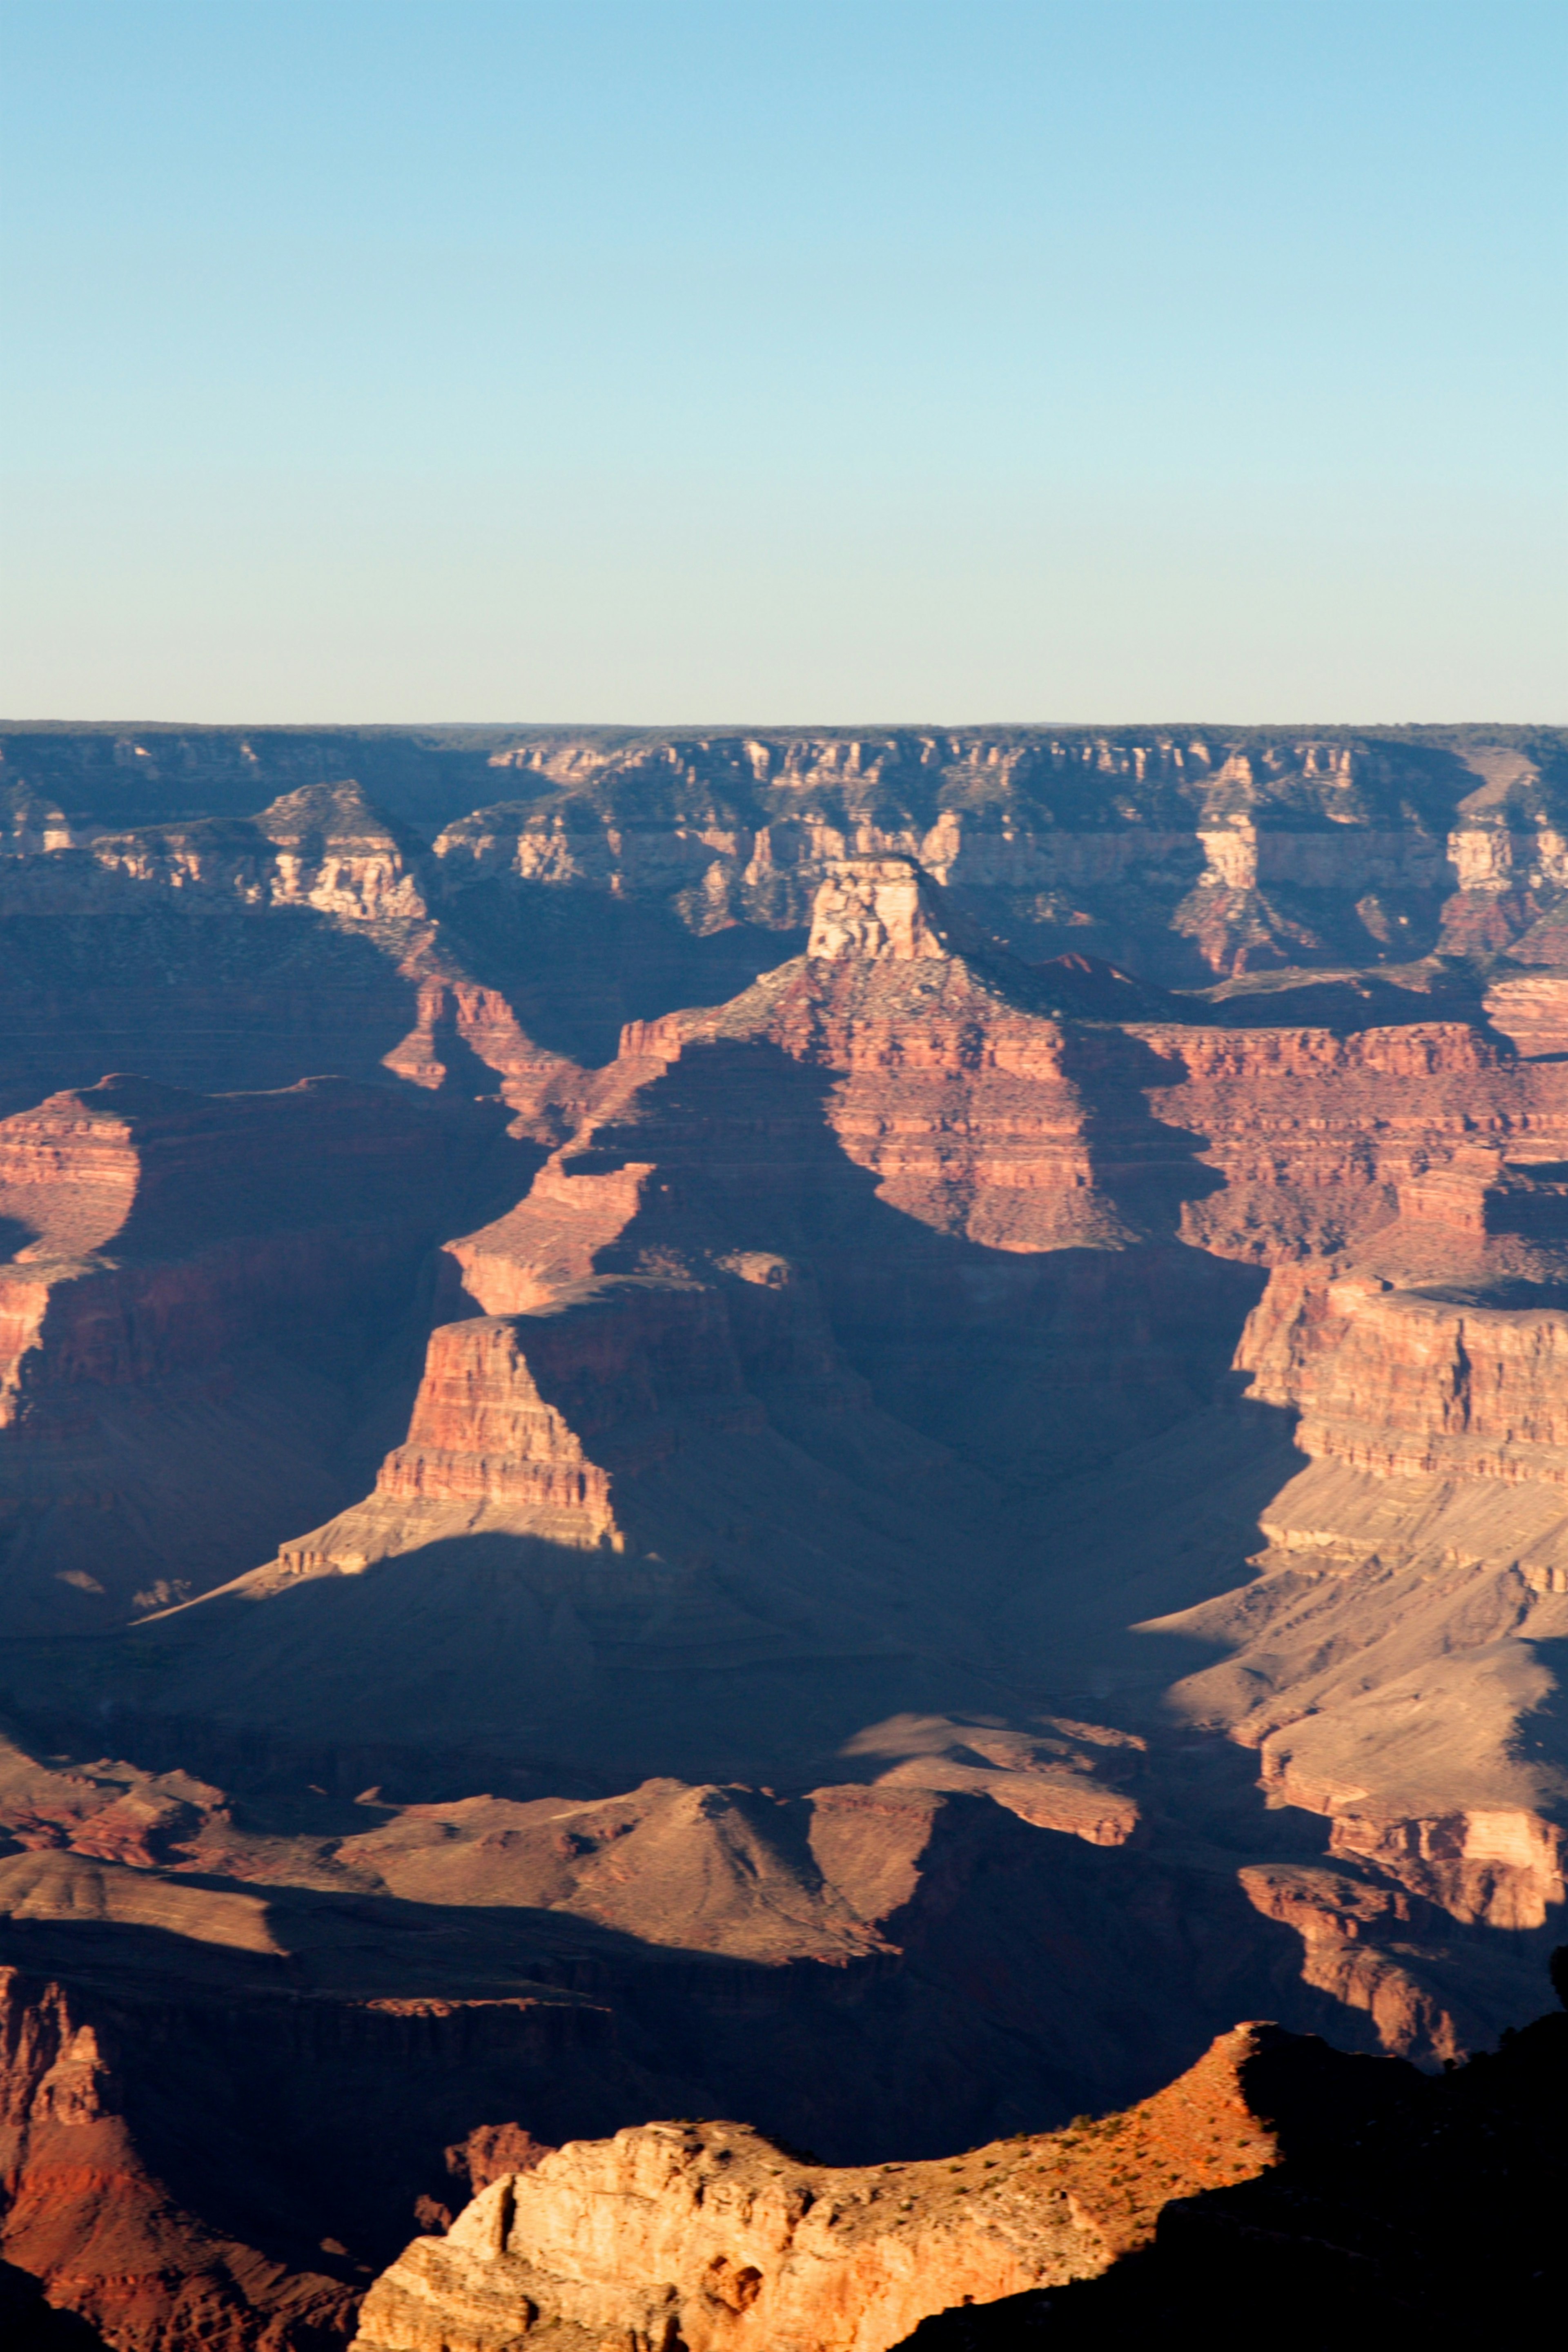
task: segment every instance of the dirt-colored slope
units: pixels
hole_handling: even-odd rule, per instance
[[[1121,2260],[1097,2280],[952,2311],[925,2322],[908,2339],[908,2352],[1022,2352],[1033,2347],[1090,2347],[1249,2333],[1267,2312],[1271,2340],[1298,2352],[1336,2343],[1403,2340],[1457,2347],[1486,2341],[1546,2342],[1558,2333],[1568,2270],[1560,2220],[1566,2179],[1560,2117],[1568,2069],[1568,2018],[1542,2016],[1490,2053],[1435,2080],[1367,2068],[1359,2082],[1330,2079],[1294,2099],[1284,2083],[1257,2088],[1279,2121],[1281,2160],[1249,2182],[1170,2203],[1159,2219],[1153,2244]]]

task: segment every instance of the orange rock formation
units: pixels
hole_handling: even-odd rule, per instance
[[[418,2239],[371,2289],[361,2314],[356,2352],[500,2352],[521,2337],[548,2345],[714,2352],[739,2340],[764,2341],[773,2352],[887,2352],[931,2312],[1091,2276],[1151,2237],[1160,2210],[1170,2199],[1252,2178],[1276,2158],[1276,2140],[1247,2098],[1245,2072],[1273,2030],[1246,2025],[1223,2037],[1182,2079],[1125,2115],[1061,2133],[994,2143],[952,2160],[845,2171],[797,2160],[742,2125],[652,2124],[555,2151],[530,2172],[502,2176],[478,2196],[445,2237]]]
[[[0,1795],[0,1911],[71,2017],[110,2046],[98,1966],[257,1970],[222,1996],[263,2040],[264,1984],[310,1981],[305,2041],[321,2063],[329,1978],[371,2045],[390,2013],[450,2052],[517,2014],[610,2018],[637,2055],[529,2080],[528,2127],[576,2141],[697,2100],[849,2155],[1002,2129],[1147,2088],[1235,2016],[1269,2012],[1435,2064],[1519,2018],[1563,1900],[1568,1769],[1555,1696],[1568,1616],[1568,1064],[1563,1063],[1568,820],[1557,741],[931,732],[879,737],[354,739],[370,796],[327,739],[13,740],[0,807],[0,1645],[37,1765]],[[120,2328],[205,2326],[208,2239],[304,2274],[310,2248],[210,2219],[130,2139],[175,2223]],[[375,2231],[445,2189],[439,2158],[501,2112],[429,2110],[430,2164],[389,2149]],[[89,2216],[92,2280],[46,2247],[31,2266],[108,2314],[116,2242]],[[680,2273],[697,2326],[742,2327],[716,2244]],[[289,2300],[258,2273],[224,2305],[234,2341]],[[259,1831],[245,1809],[288,1790],[316,1826]],[[791,2081],[726,2002],[808,2053]],[[99,1768],[108,1722],[138,1765]],[[527,1924],[531,1992],[506,1973]]]

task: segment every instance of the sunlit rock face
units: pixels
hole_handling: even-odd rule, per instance
[[[142,2352],[336,2328],[425,2212],[458,2212],[449,2150],[521,2147],[591,2214],[629,2167],[676,2152],[680,2227],[568,2292],[557,2221],[501,2250],[549,2329],[705,2342],[762,2323],[786,2340],[889,2342],[934,2308],[908,2282],[997,2296],[1101,2257],[1115,2231],[1086,2189],[963,2235],[1015,2134],[1037,2149],[1077,2112],[1135,2106],[1250,2015],[1439,2067],[1527,2017],[1565,1901],[1560,1646],[1568,1632],[1568,1087],[1561,746],[1552,741],[976,731],[353,740],[357,782],[331,739],[7,739],[0,849],[0,1685],[16,1717],[0,1764],[0,1911],[30,1965],[13,2038],[53,2053],[17,2092],[55,2203],[32,2273],[96,2319]],[[374,2326],[521,2329],[511,2270],[463,2283],[425,2252]],[[107,2133],[139,2236],[71,2263],[79,2210],[42,2131]],[[809,2187],[788,2257],[702,2237],[725,2179]],[[879,2168],[920,2159],[964,2187],[890,2214]],[[737,2115],[729,2144],[650,2117]],[[253,2107],[283,2170],[249,2175]],[[173,2089],[125,2053],[152,2034]]]
[[[890,858],[842,859],[830,866],[816,895],[806,953],[813,958],[859,957],[903,961],[944,956],[948,951],[929,887],[923,887],[921,869],[904,860]]]
[[[1105,2128],[1115,2156],[1074,2133],[1008,2140],[949,2161],[845,2171],[797,2160],[741,2124],[654,2125],[552,2152],[535,2169],[499,2179],[473,2201],[445,2237],[416,2240],[372,2288],[363,2309],[355,2352],[440,2352],[453,2342],[492,2352],[537,2329],[570,2328],[585,2343],[679,2343],[710,2352],[734,2341],[739,2319],[779,2352],[888,2352],[931,2313],[1094,2276],[1149,2239],[1165,2201],[1252,2178],[1277,2159],[1278,2141],[1247,2093],[1247,2068],[1277,2034],[1250,2025],[1224,2037],[1176,2084]]]

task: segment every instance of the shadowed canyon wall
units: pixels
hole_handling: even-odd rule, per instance
[[[656,736],[157,730],[8,733],[0,809],[0,1694],[13,1733],[0,1793],[0,1935],[15,2078],[0,2255],[127,2352],[339,2344],[416,2220],[460,2210],[475,2131],[641,2149],[651,2117],[727,2113],[847,2167],[896,2166],[1149,2097],[1248,2016],[1437,2067],[1527,2017],[1562,1914],[1568,1783],[1559,1675],[1568,1625],[1568,980],[1563,741],[1554,735],[1009,731]],[[727,2339],[775,2283],[762,2257],[697,2239],[676,2257],[682,2341]],[[931,2267],[878,2217],[834,2305],[849,2343],[887,2282]],[[543,2338],[583,2352],[556,2264],[510,2244]],[[995,2297],[1032,2284],[985,2226],[947,2284]],[[591,2326],[656,2343],[669,2314],[595,2305]],[[720,2164],[710,2127],[672,2127],[675,2175]],[[447,2324],[383,2300],[364,2342]],[[939,2307],[892,2291],[878,2343]],[[458,2255],[419,2254],[416,2304]],[[723,2163],[774,2169],[744,2133]]]

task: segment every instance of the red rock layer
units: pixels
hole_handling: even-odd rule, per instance
[[[1328,1255],[1357,1245],[1399,1213],[1400,1190],[1484,1139],[1539,1160],[1553,1157],[1568,1138],[1568,1074],[1553,1066],[1522,1067],[1467,1024],[1432,1023],[1337,1035],[1323,1030],[1142,1029],[1138,1032],[1171,1073],[1171,1083],[1149,1094],[1152,1115],[1203,1138],[1203,1160],[1223,1174],[1224,1183],[1183,1209],[1183,1230],[1191,1242],[1225,1255],[1273,1265]]]
[[[417,975],[415,1026],[383,1058],[384,1066],[396,1076],[426,1089],[462,1086],[465,1070],[483,1093],[496,1093],[521,1115],[524,1129],[555,1141],[581,1108],[586,1082],[574,1062],[542,1048],[521,1027],[513,1006],[500,992],[461,978]]]
[[[1396,1290],[1384,1277],[1349,1276],[1327,1282],[1311,1271],[1277,1275],[1247,1334],[1237,1363],[1255,1375],[1251,1393],[1261,1401],[1300,1408],[1297,1442],[1313,1458],[1331,1457],[1387,1477],[1442,1476],[1568,1484],[1568,1312],[1557,1307],[1526,1310],[1460,1306]]]
[[[375,1492],[388,1499],[497,1503],[534,1532],[578,1545],[618,1538],[612,1507],[612,1469],[625,1476],[669,1453],[676,1440],[668,1415],[700,1408],[716,1427],[761,1429],[762,1407],[745,1394],[721,1297],[694,1285],[629,1281],[597,1286],[526,1316],[461,1321],[434,1333],[407,1439],[384,1464]]]
[[[230,2237],[183,2207],[148,2169],[121,2107],[121,2086],[112,2059],[105,2056],[101,2032],[58,1985],[5,1967],[0,1979],[0,2254],[41,2283],[49,2305],[89,2319],[115,2352],[251,2352],[251,2347],[324,2352],[353,2332],[355,2294],[343,2281],[280,2261]]]

